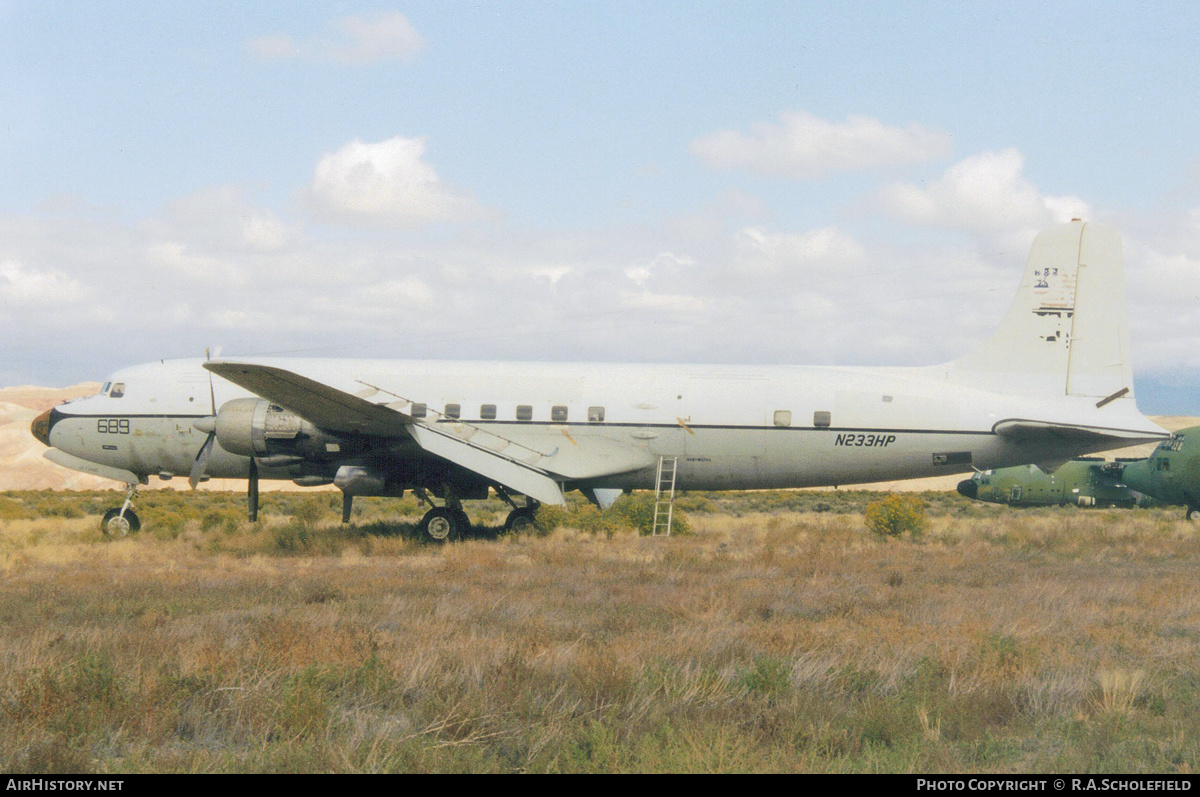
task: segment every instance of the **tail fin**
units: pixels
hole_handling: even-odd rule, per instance
[[[1118,233],[1106,225],[1075,221],[1043,230],[1034,241],[1025,273],[1012,306],[992,337],[975,350],[948,365],[948,380],[999,392],[1042,397],[1083,396],[1110,400],[1133,397],[1122,249]]]

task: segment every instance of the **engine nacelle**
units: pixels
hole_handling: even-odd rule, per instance
[[[215,432],[217,441],[223,449],[237,455],[260,458],[277,457],[298,457],[308,460],[329,460],[359,453],[366,448],[365,442],[358,438],[331,433],[317,427],[293,413],[263,399],[255,398],[243,398],[229,401],[222,405],[215,419]]]
[[[403,486],[395,484],[389,479],[388,474],[370,466],[344,465],[339,468],[333,481],[334,485],[348,495],[367,496],[385,496],[402,497],[404,493]]]

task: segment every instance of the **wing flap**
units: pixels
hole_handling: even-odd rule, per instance
[[[438,424],[436,428],[439,432],[479,447],[487,449],[505,458],[538,468],[571,481],[591,479],[635,471],[654,466],[656,458],[645,449],[594,434],[582,434],[566,427],[536,427],[532,429],[507,431],[504,436],[463,423],[455,424]]]
[[[456,436],[433,427],[414,423],[408,429],[422,449],[494,481],[508,488],[547,504],[560,505],[566,504],[560,485],[542,471],[470,443]]]

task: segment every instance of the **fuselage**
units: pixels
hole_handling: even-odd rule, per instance
[[[1159,445],[1148,459],[1126,465],[1123,472],[1123,479],[1132,487],[1166,503],[1186,506],[1190,509],[1200,508],[1200,426],[1180,430]]]
[[[982,390],[948,381],[940,368],[844,368],[840,367],[569,364],[399,360],[257,359],[378,403],[409,402],[425,407],[424,424],[465,424],[541,447],[578,445],[599,437],[646,453],[646,459],[677,457],[679,489],[753,489],[837,485],[941,475],[1077,456],[1121,444],[1088,437],[1011,437],[996,432],[1005,421],[1059,422],[1122,431],[1132,444],[1164,436],[1139,414],[1105,412],[1087,397],[1036,399]],[[60,405],[34,425],[44,443],[77,458],[139,477],[187,475],[208,435],[194,426],[226,402],[254,395],[204,369],[202,359],[158,361],[113,373],[101,394]],[[251,461],[215,447],[206,474],[216,478],[247,478]],[[653,488],[653,466],[590,480],[587,486],[628,489]],[[355,457],[331,454],[304,466],[303,474],[329,473]],[[272,467],[268,464],[259,471],[263,479],[294,479],[303,473],[296,466]]]
[[[957,489],[960,494],[980,501],[1017,506],[1042,506],[1065,505],[1092,506],[1150,506],[1154,501],[1122,482],[1122,462],[1105,462],[1102,458],[1069,461],[1049,474],[1031,465],[979,471],[970,479],[959,483]]]

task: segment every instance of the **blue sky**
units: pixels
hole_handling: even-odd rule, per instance
[[[518,359],[923,364],[951,359],[984,337],[1005,311],[1036,229],[1075,215],[1115,224],[1125,238],[1135,364],[1143,410],[1200,414],[1200,103],[1196,102],[1198,11],[1188,3],[456,3],[0,3],[0,332],[9,343],[0,383],[66,384],[98,377],[124,364],[222,347],[228,355],[300,351],[323,355]]]

